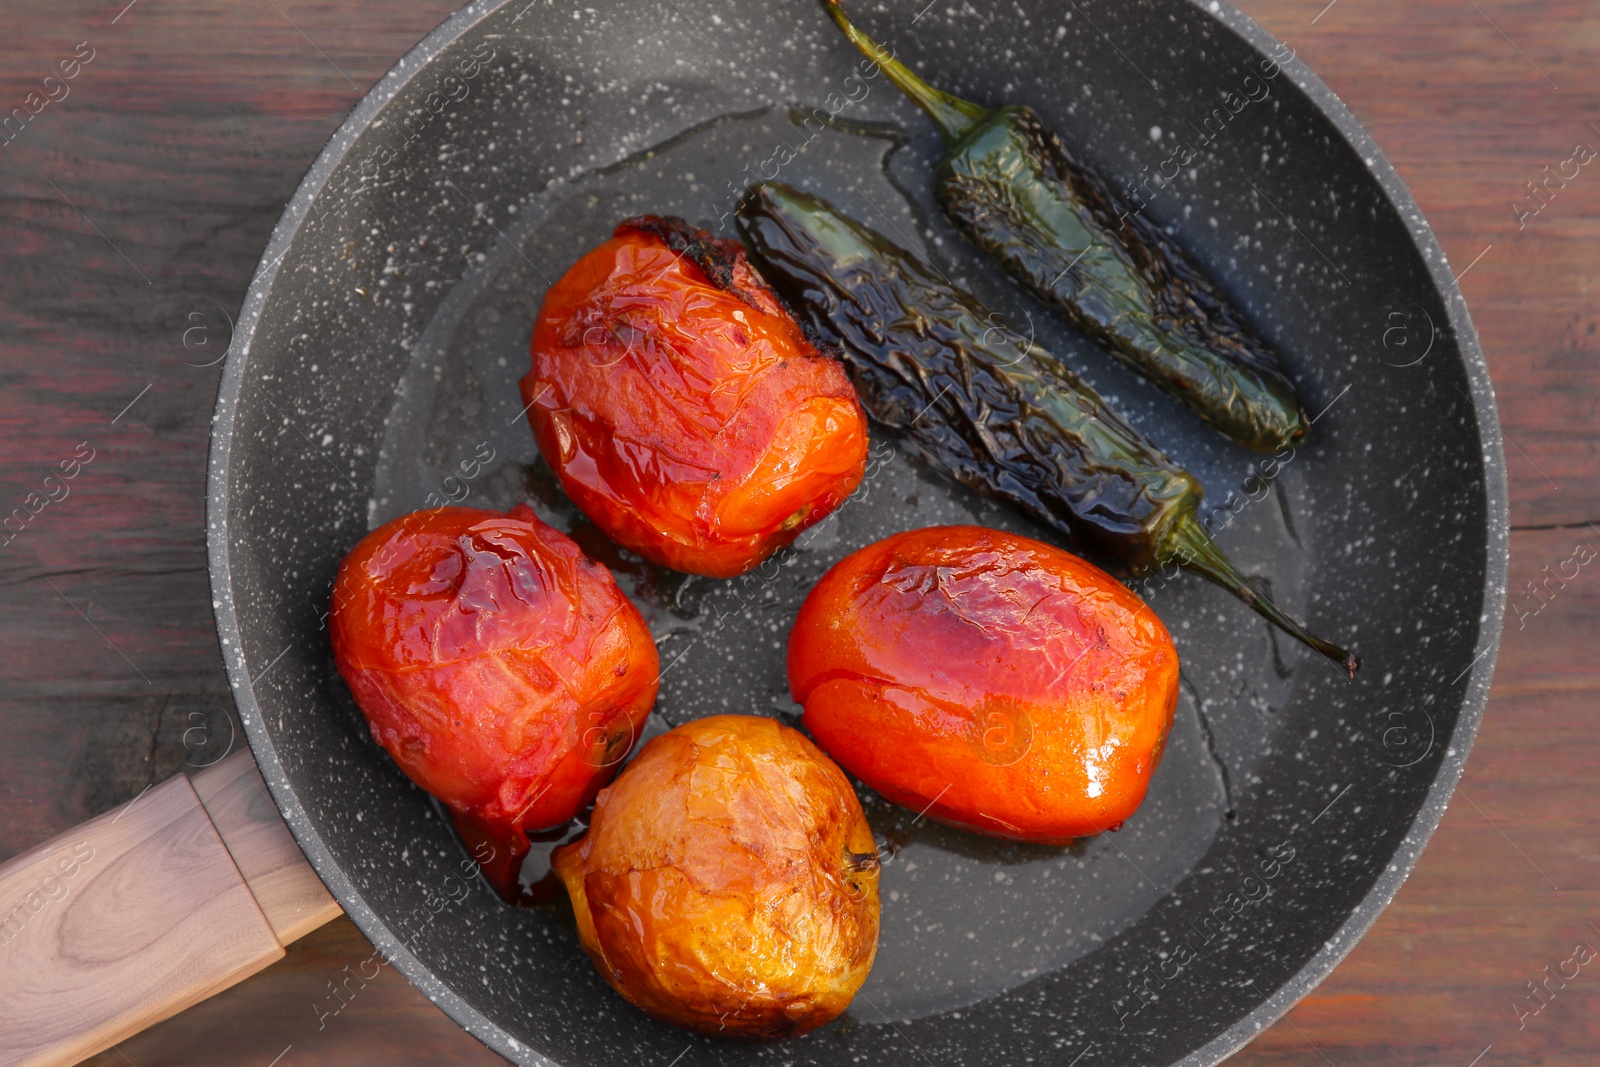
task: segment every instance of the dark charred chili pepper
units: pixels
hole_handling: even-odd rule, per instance
[[[1273,452],[1308,435],[1310,424],[1275,352],[1253,332],[1221,292],[1159,226],[1128,205],[1106,180],[1074,158],[1026,105],[985,108],[934,89],[858,30],[835,0],[823,4],[847,37],[936,122],[947,148],[935,171],[935,195],[954,224],[1032,293],[1061,312],[1068,321],[1186,405],[1226,437],[1258,452]]]
[[[1203,486],[1132,428],[1095,392],[1035,344],[992,340],[991,314],[970,295],[953,287],[912,255],[818,198],[781,184],[758,185],[739,210],[739,231],[766,278],[821,347],[831,347],[844,358],[868,413],[910,438],[934,462],[962,484],[1002,500],[1067,536],[1073,544],[1135,577],[1171,563],[1193,570],[1231,591],[1278,627],[1354,673],[1357,657],[1312,635],[1249,584],[1196,519]]]

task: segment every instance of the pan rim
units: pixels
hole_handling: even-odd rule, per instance
[[[1409,231],[1446,309],[1469,385],[1482,449],[1486,506],[1486,570],[1479,636],[1460,713],[1433,782],[1408,831],[1395,848],[1392,859],[1334,936],[1298,971],[1253,1010],[1211,1041],[1175,1063],[1172,1067],[1210,1067],[1229,1058],[1291,1010],[1341,963],[1386,909],[1418,862],[1458,786],[1485,710],[1503,631],[1509,564],[1509,494],[1497,407],[1487,365],[1460,286],[1432,229],[1393,164],[1345,104],[1317,75],[1296,57],[1282,69],[1361,157]],[[1207,11],[1238,38],[1263,55],[1284,44],[1245,14],[1222,0],[1186,0],[1190,5]]]
[[[395,936],[334,860],[290,784],[272,740],[264,726],[243,653],[229,557],[228,488],[235,416],[254,335],[284,257],[327,183],[362,134],[414,76],[463,35],[512,0],[474,0],[444,20],[390,68],[356,104],[319,153],[280,216],[255,271],[236,320],[213,415],[207,479],[206,534],[214,613],[231,690],[247,737],[269,791],[308,861],[349,917],[396,968],[446,1014],[492,1050],[514,1062],[542,1067],[564,1067],[512,1037],[442,981]],[[1286,1013],[1334,970],[1387,907],[1418,862],[1459,783],[1485,708],[1503,631],[1509,561],[1509,496],[1496,402],[1482,349],[1457,281],[1435,235],[1395,168],[1344,103],[1297,56],[1281,68],[1362,160],[1407,228],[1445,308],[1470,388],[1483,459],[1486,569],[1479,637],[1456,727],[1422,805],[1385,869],[1331,939],[1272,994],[1216,1037],[1176,1062],[1171,1067],[1210,1067],[1228,1058]],[[1281,53],[1283,43],[1225,0],[1184,0],[1263,57]]]
[[[269,792],[307,860],[349,918],[392,965],[441,1010],[490,1049],[513,1062],[534,1067],[565,1067],[513,1038],[440,979],[389,928],[333,858],[289,782],[275,746],[265,728],[244,657],[228,552],[228,487],[234,419],[254,334],[282,261],[311,212],[313,204],[359,137],[417,74],[450,45],[511,0],[473,0],[440,23],[398,60],[360,99],[325,144],[293,194],[273,230],[239,310],[221,378],[213,418],[208,467],[206,516],[208,557],[214,613],[231,690],[246,737]]]

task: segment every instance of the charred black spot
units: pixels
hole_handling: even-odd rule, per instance
[[[628,218],[617,227],[615,234],[620,235],[630,230],[648,233],[661,239],[668,247],[691,261],[713,286],[736,297],[754,309],[761,310],[761,305],[751,293],[736,284],[735,279],[736,269],[744,258],[744,248],[735,240],[718,238],[677,216],[640,215]]]

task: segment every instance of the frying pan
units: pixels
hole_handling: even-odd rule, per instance
[[[812,1],[668,0],[607,6],[516,0],[466,6],[402,59],[350,114],[287,206],[244,302],[217,401],[207,531],[219,633],[241,720],[273,802],[326,888],[385,956],[460,1024],[512,1062],[582,1067],[684,1064],[1217,1064],[1274,1021],[1332,970],[1397,891],[1441,816],[1460,774],[1488,692],[1504,605],[1508,522],[1504,471],[1491,387],[1464,303],[1440,248],[1392,167],[1335,96],[1281,43],[1218,1],[858,7],[862,26],[938,85],[970,100],[1029,102],[1081,154],[1141,194],[1282,353],[1317,419],[1312,442],[1270,463],[1233,448],[1007,285],[964,246],[927,194],[935,131],[843,42]],[[1144,807],[1119,832],[1058,849],[976,839],[862,795],[885,856],[883,934],[873,976],[844,1018],[779,1046],[734,1046],[658,1025],[610,993],[581,952],[560,903],[508,908],[477,877],[439,810],[374,745],[331,662],[324,619],[336,563],[372,525],[443,500],[500,509],[526,499],[614,569],[656,633],[666,673],[648,734],[696,716],[731,711],[794,718],[782,675],[782,639],[805,590],[843,554],[897,529],[969,521],[1049,536],[942,479],[879,427],[864,486],[838,514],[749,576],[723,583],[665,573],[606,543],[561,496],[539,461],[513,385],[527,367],[526,336],[545,286],[625,215],[678,213],[727,236],[740,187],[771,176],[815,190],[938,264],[996,308],[995,326],[1054,348],[1209,488],[1205,516],[1226,550],[1314,631],[1359,649],[1365,665],[1354,681],[1275,633],[1230,596],[1189,577],[1139,586],[1173,632],[1185,669],[1175,732]]]

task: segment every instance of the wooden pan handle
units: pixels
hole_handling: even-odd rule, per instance
[[[180,775],[0,866],[0,1066],[58,1067],[79,1062],[261,970],[284,955],[283,946],[340,914],[281,819],[248,752],[239,752],[194,776]]]

